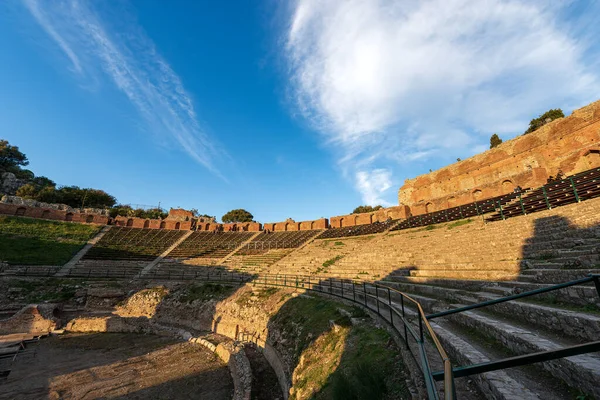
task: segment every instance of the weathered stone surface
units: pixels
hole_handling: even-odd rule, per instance
[[[0,194],[14,195],[18,189],[26,183],[24,180],[17,179],[13,173],[5,172],[0,175]]]
[[[46,333],[51,331],[60,325],[60,320],[54,316],[54,311],[58,309],[58,305],[54,304],[42,304],[38,305],[30,305],[25,307],[9,319],[0,321],[0,335],[19,333]]]
[[[546,183],[548,176],[556,176],[559,170],[568,175],[600,166],[600,146],[597,139],[600,134],[600,100],[583,108],[576,110],[568,117],[556,120],[527,135],[522,135],[507,141],[495,148],[430,173],[419,176],[413,179],[407,179],[399,191],[399,203],[410,207],[412,215],[417,215],[469,203],[479,199],[484,199],[511,192],[517,185],[523,188],[538,187]]]

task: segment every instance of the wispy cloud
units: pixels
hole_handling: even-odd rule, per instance
[[[173,141],[195,160],[214,173],[220,175],[215,164],[215,159],[224,153],[205,132],[198,121],[191,97],[187,92],[178,76],[160,55],[151,39],[147,37],[141,28],[133,23],[128,23],[120,30],[110,29],[109,21],[103,20],[98,11],[91,6],[101,4],[76,0],[55,1],[23,0],[25,5],[37,22],[66,55],[74,73],[81,78],[90,78],[96,74],[98,66],[127,97],[143,117],[146,129],[159,136],[161,140],[168,142]]]
[[[409,0],[400,2],[391,0],[296,0],[290,8],[284,50],[289,66],[290,85],[296,107],[339,153],[340,164],[348,177],[352,177],[365,202],[373,204],[394,184],[399,185],[397,174],[412,162],[441,156],[446,161],[482,150],[493,131],[509,137],[524,130],[529,119],[552,107],[573,108],[594,100],[600,89],[599,79],[593,65],[588,62],[591,43],[577,36],[585,19],[565,20],[572,2],[497,0],[470,1],[466,0]],[[589,28],[600,34],[600,29],[587,21]],[[598,6],[581,14],[600,11]]]

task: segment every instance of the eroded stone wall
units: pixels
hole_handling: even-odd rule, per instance
[[[511,192],[517,186],[524,188],[541,186],[546,183],[549,176],[555,176],[560,171],[569,175],[600,166],[600,100],[583,108],[576,110],[568,117],[556,120],[527,135],[523,135],[503,143],[495,148],[430,173],[411,179],[407,179],[399,191],[398,199],[400,204],[409,206],[412,214],[417,215],[469,203],[478,200],[497,196]]]

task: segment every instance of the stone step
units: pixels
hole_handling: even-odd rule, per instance
[[[516,280],[523,282],[546,283],[554,283],[567,282],[573,280],[580,279],[588,276],[591,274],[600,274],[600,269],[530,269],[522,271]]]
[[[467,311],[442,318],[446,319],[470,329],[475,329],[480,333],[493,339],[503,346],[507,347],[516,354],[524,354],[559,349],[577,343],[569,341],[552,338],[524,326],[512,320],[496,316],[490,316],[479,311]],[[542,368],[575,389],[580,389],[596,397],[600,397],[600,371],[600,356],[592,354],[586,354],[540,363],[534,364],[537,368]],[[436,312],[443,311],[446,307],[440,307],[438,300],[414,294],[413,298],[418,301],[427,312]],[[452,304],[452,308],[461,307],[465,304]],[[439,321],[437,319],[432,321],[437,324],[444,324]]]
[[[388,284],[393,285],[397,283],[401,283],[424,285],[438,287],[441,291],[446,288],[473,291],[482,291],[503,295],[510,295],[552,286],[552,284],[523,282],[517,281],[504,281],[496,282],[471,280],[469,281],[454,279],[435,279],[412,277],[393,276],[385,278],[384,284]],[[536,295],[536,298],[549,301],[565,304],[569,304],[581,306],[595,306],[600,307],[600,298],[593,284],[593,283],[574,286],[551,292]]]
[[[487,399],[504,400],[525,399],[523,400],[548,399],[553,397],[541,396],[534,392],[526,385],[511,376],[505,371],[500,370],[471,376],[469,379],[473,379],[479,389]],[[430,323],[443,347],[450,357],[453,367],[479,364],[488,362],[493,359],[487,355],[481,350],[475,347],[471,342],[467,342],[460,333],[456,334],[442,321]],[[407,316],[413,321],[417,319],[417,313],[407,306],[406,311]],[[398,308],[401,305],[395,304]]]
[[[503,270],[488,270],[484,271],[478,270],[446,270],[442,269],[436,270],[410,270],[410,277],[435,278],[447,278],[471,280],[487,279],[488,280],[511,280],[518,276],[518,273],[514,272],[510,272]]]
[[[579,340],[592,341],[600,336],[600,308],[597,309],[598,314],[583,312],[573,311],[556,306],[541,305],[519,300],[485,307],[484,310],[513,318],[524,323],[533,321],[547,331],[569,336]],[[429,285],[402,283],[396,283],[393,287],[410,295],[423,296],[423,301],[435,300],[439,304],[461,303],[468,305],[497,299],[503,296],[485,292],[474,292],[458,289],[442,288]],[[529,297],[529,299],[537,299],[539,295]],[[600,305],[600,298],[596,297]]]

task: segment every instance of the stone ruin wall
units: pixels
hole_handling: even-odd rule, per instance
[[[533,132],[507,141],[495,148],[427,174],[411,179],[407,179],[398,194],[399,204],[408,206],[412,215],[417,215],[465,204],[478,200],[497,196],[511,192],[515,187],[534,188],[545,184],[549,176],[555,176],[560,169],[566,176],[600,166],[600,100],[573,112],[570,116],[553,121]]]
[[[330,219],[330,226],[333,228],[348,227],[385,221],[389,219],[404,219],[410,216],[408,207],[404,206],[396,206],[394,207],[385,208],[369,213],[352,214],[332,217]]]
[[[110,218],[106,210],[96,209],[93,208],[75,209],[63,204],[52,204],[40,202],[33,200],[23,199],[19,197],[5,195],[0,200],[0,214],[22,216],[41,219],[64,221],[69,221],[83,223],[89,223],[105,225],[109,222]]]
[[[289,219],[283,222],[269,223],[264,223],[264,229],[274,232],[287,231],[297,231],[308,230],[325,229],[329,228],[329,224],[328,219],[324,218],[319,219],[307,221],[297,222],[292,219]]]

